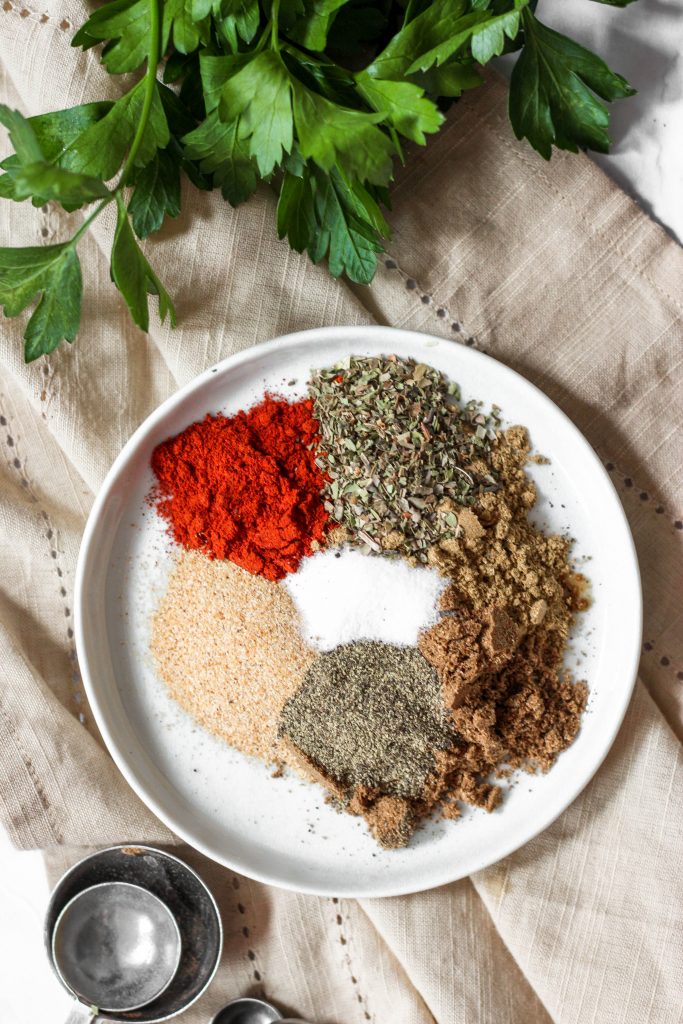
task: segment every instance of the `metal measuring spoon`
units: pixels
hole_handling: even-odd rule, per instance
[[[306,1024],[306,1022],[298,1019],[289,1018],[285,1020],[276,1008],[263,1000],[251,997],[243,997],[231,1001],[222,1008],[211,1020],[211,1024]]]
[[[143,887],[125,882],[114,881],[97,884],[80,892],[67,903],[57,918],[52,937],[52,953],[55,966],[64,984],[81,1002],[69,1021],[85,1020],[101,1011],[113,1013],[135,1010],[151,1002],[167,988],[176,973],[181,956],[181,936],[174,916],[161,900]],[[90,1010],[82,1006],[83,1001],[90,1006]]]

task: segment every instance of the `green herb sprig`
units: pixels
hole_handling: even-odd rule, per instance
[[[175,325],[174,305],[138,244],[181,211],[181,176],[203,189],[217,188],[233,207],[246,201],[264,180],[277,192],[277,233],[299,252],[307,251],[314,264],[326,258],[330,273],[362,284],[371,282],[390,230],[385,216],[396,159],[404,160],[406,143],[422,144],[443,125],[445,106],[482,81],[478,70],[496,56],[519,49],[510,85],[510,116],[514,131],[547,159],[554,148],[608,150],[609,112],[603,102],[631,95],[634,91],[596,55],[544,25],[536,16],[536,0],[149,0],[111,0],[92,14],[72,40],[84,50],[102,43],[101,60],[112,75],[136,72],[142,76],[119,100],[89,103],[28,118],[0,104],[0,122],[7,128],[14,153],[0,164],[0,197],[41,206],[53,200],[69,211],[93,205],[71,240],[58,245],[0,249],[0,301],[6,316],[16,316],[37,301],[25,330],[25,357],[28,362],[77,337],[83,284],[76,246],[95,218],[112,203],[117,213],[111,256],[111,275],[138,327],[149,330],[149,295],[157,296],[159,316]],[[598,0],[623,7],[631,0]]]

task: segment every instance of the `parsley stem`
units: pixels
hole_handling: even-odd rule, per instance
[[[88,217],[86,218],[70,240],[71,245],[75,246],[90,225],[108,204],[114,199],[113,193],[111,196],[102,200]]]
[[[258,40],[253,52],[258,54],[263,49],[268,39],[271,34],[271,25],[270,20],[266,25],[261,35]]]
[[[132,169],[147,126],[156,88],[156,76],[160,53],[161,35],[160,0],[150,0],[150,19],[149,52],[145,77],[145,89],[140,118],[117,188],[121,189],[126,185]]]
[[[280,0],[272,0],[271,17],[271,46],[275,53],[279,53],[279,14]]]
[[[120,194],[127,181],[132,169],[147,126],[156,88],[156,74],[160,55],[161,33],[160,0],[150,0],[150,21],[149,54],[145,76],[145,89],[140,118],[122,173],[115,191],[110,197],[104,198],[83,222],[70,241],[74,247],[91,224],[114,198],[120,206]]]

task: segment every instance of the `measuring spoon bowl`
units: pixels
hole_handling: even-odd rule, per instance
[[[124,1024],[158,1024],[185,1010],[200,997],[213,978],[220,959],[222,944],[222,930],[220,916],[215,900],[203,880],[187,863],[171,853],[147,846],[127,844],[95,852],[74,865],[62,877],[53,890],[47,910],[44,930],[46,951],[60,983],[73,995],[56,965],[52,941],[58,919],[66,905],[79,893],[103,882],[126,882],[146,890],[161,901],[175,918],[181,937],[180,963],[169,985],[150,1002],[135,1010],[101,1010],[97,1019]],[[91,1004],[79,996],[79,1001],[74,1006],[74,1024],[87,1021]]]
[[[162,900],[141,886],[124,881],[110,881],[92,886],[75,895],[63,908],[56,922],[52,938],[53,961],[62,981],[80,999],[102,1011],[123,1012],[137,1009],[150,1003],[168,987],[178,968],[182,946],[180,933],[174,917]]]

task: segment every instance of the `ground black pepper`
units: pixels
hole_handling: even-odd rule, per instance
[[[428,774],[434,769],[434,751],[452,746],[453,730],[449,723],[437,672],[416,649],[371,641],[361,641],[343,645],[323,654],[312,663],[298,692],[289,699],[282,712],[280,734],[288,739],[320,769],[350,795],[357,786],[377,788],[384,794],[408,798],[419,798]]]

